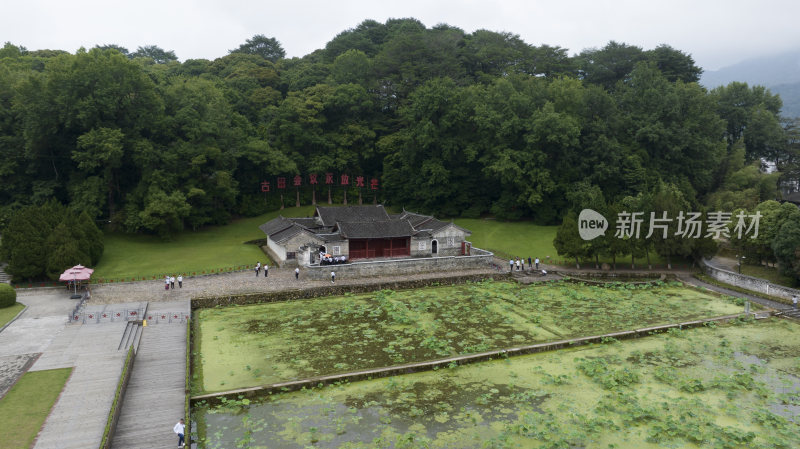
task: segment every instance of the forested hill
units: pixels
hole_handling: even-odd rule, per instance
[[[446,24],[428,28],[415,19],[395,19],[382,23],[369,20],[334,37],[325,47],[301,58],[286,59],[278,40],[258,35],[219,59],[178,61],[175,54],[155,46],[140,47],[136,52],[112,45],[77,51],[28,50],[8,43],[0,52],[0,198],[4,223],[17,207],[54,199],[125,231],[167,233],[226,221],[236,214],[252,215],[280,205],[276,177],[288,178],[284,200],[292,205],[296,192],[291,179],[300,174],[302,202],[311,202],[310,174],[320,175],[317,197],[328,196],[322,181],[326,172],[336,175],[335,200],[344,194],[338,183],[341,173],[379,180],[378,201],[443,216],[492,214],[509,218],[528,217],[543,223],[556,223],[575,200],[570,193],[599,186],[608,201],[650,190],[660,180],[676,185],[693,204],[719,197],[720,188],[750,193],[725,197],[757,203],[775,189],[758,184],[757,173],[747,172],[730,185],[731,175],[748,169],[748,163],[762,157],[779,161],[779,167],[796,162],[778,117],[780,99],[760,89],[737,83],[709,92],[696,83],[701,72],[689,55],[666,45],[647,50],[615,42],[570,57],[565,48],[529,45],[515,35],[481,30],[470,34]],[[349,189],[351,202],[360,190],[353,181]],[[272,182],[270,193],[261,193],[261,181]],[[363,192],[370,202],[373,194],[368,184]]]

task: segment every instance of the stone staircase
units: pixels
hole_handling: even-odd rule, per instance
[[[11,275],[7,274],[4,270],[8,264],[4,263],[0,263],[0,283],[6,283],[10,284],[12,279]]]
[[[775,314],[780,316],[784,316],[796,319],[800,319],[800,309],[796,309],[791,307],[785,307],[787,308],[782,308]]]
[[[118,347],[118,350],[123,351],[127,351],[130,346],[133,346],[135,352],[139,351],[138,350],[139,343],[141,339],[143,326],[141,322],[137,321],[129,321],[127,323]]]

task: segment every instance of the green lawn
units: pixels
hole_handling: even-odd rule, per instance
[[[539,257],[543,263],[554,263],[560,261],[567,265],[574,265],[574,260],[559,255],[552,244],[559,226],[542,226],[524,221],[507,222],[491,219],[455,219],[454,223],[473,232],[469,239],[475,247],[492,251],[500,258],[520,257],[526,259]],[[623,268],[630,267],[630,255],[617,257],[617,268]],[[651,251],[650,258],[652,264],[663,265],[667,262]],[[646,268],[646,257],[636,258],[637,268]],[[582,267],[593,268],[595,260],[581,260]],[[674,266],[688,264],[686,260],[675,257],[672,261]],[[600,262],[612,263],[612,258],[600,256]]]
[[[266,238],[258,226],[279,215],[290,217],[304,217],[313,214],[313,207],[306,206],[298,208],[289,208],[250,218],[240,219],[224,226],[210,227],[196,232],[188,231],[180,233],[170,241],[164,241],[156,236],[115,233],[106,233],[104,254],[93,275],[93,279],[120,279],[124,278],[162,276],[167,273],[189,273],[240,265],[254,265],[256,261],[267,262],[267,256],[255,245],[243,243],[247,241]]]
[[[25,373],[0,402],[0,445],[4,448],[26,448],[30,447],[63,388],[70,375],[72,368],[58,369]]]
[[[504,257],[540,258],[542,261],[546,261],[548,256],[552,259],[558,258],[557,252],[553,246],[553,242],[558,226],[539,226],[529,222],[507,222],[495,220],[477,219],[455,219],[456,224],[471,231],[472,235],[469,239],[475,247],[491,250]]]
[[[0,309],[0,328],[16,316],[24,307],[24,305],[19,303],[15,303],[15,304],[9,307],[4,308]]]

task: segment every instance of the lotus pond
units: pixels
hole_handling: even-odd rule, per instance
[[[743,307],[731,298],[724,298],[674,282],[651,285],[616,284],[599,286],[560,282],[521,286],[513,282],[485,282],[402,291],[382,291],[366,294],[267,304],[201,310],[196,313],[193,393],[221,391],[356,370],[394,365],[578,336],[584,336],[693,319],[739,313]]]
[[[197,422],[202,448],[293,448],[316,447],[366,448],[649,448],[661,447],[768,448],[800,448],[800,343],[797,338],[798,325],[784,320],[774,319],[670,332],[641,339],[579,347],[395,377],[271,395],[259,401],[230,400],[215,408],[196,407],[193,415]]]

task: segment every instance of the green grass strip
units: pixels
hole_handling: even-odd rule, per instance
[[[103,435],[99,448],[104,449],[110,447],[111,430],[117,409],[122,406],[121,401],[123,386],[125,383],[126,376],[132,366],[135,355],[133,348],[133,344],[129,348],[118,383],[111,409],[110,409]]]
[[[0,329],[7,323],[15,317],[25,306],[19,303],[16,303],[10,307],[0,308]]]
[[[25,373],[0,402],[0,446],[7,448],[26,448],[31,447],[49,413],[59,396],[73,368],[63,368],[59,369],[30,372]]]

